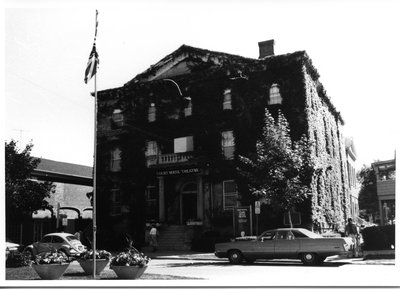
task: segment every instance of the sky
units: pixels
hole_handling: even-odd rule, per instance
[[[398,1],[381,0],[377,1],[318,1],[314,0],[282,1],[255,0],[241,1],[210,0],[200,1],[171,0],[167,1],[77,1],[63,2],[54,1],[57,5],[49,1],[3,1],[4,13],[4,100],[4,141],[16,140],[21,149],[31,140],[34,145],[31,155],[54,160],[91,166],[93,162],[94,132],[94,99],[90,94],[94,89],[94,81],[84,84],[84,72],[93,41],[95,22],[95,9],[99,10],[97,46],[100,62],[97,77],[97,90],[102,90],[121,86],[184,44],[200,48],[258,59],[258,42],[275,39],[275,55],[304,50],[308,53],[320,75],[320,79],[333,103],[340,112],[345,122],[343,135],[353,138],[358,159],[356,168],[375,161],[393,159],[399,140],[398,112],[397,99],[399,95],[398,80],[400,41],[398,30],[400,26],[399,7]]]

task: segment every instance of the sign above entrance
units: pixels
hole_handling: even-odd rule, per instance
[[[199,173],[200,171],[200,169],[198,168],[186,168],[182,169],[166,170],[161,171],[157,171],[156,174],[158,176],[178,175],[182,174]]]

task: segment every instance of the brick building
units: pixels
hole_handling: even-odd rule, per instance
[[[350,195],[350,213],[353,220],[359,220],[359,212],[358,197],[360,189],[357,181],[356,174],[356,163],[357,157],[353,139],[351,138],[345,138],[346,156],[347,172],[348,180]]]
[[[274,117],[280,110],[289,122],[292,140],[298,140],[304,134],[313,143],[311,152],[316,171],[310,184],[312,196],[297,209],[297,225],[311,229],[324,228],[345,220],[350,214],[349,180],[346,159],[346,149],[342,133],[343,120],[319,81],[319,75],[305,51],[274,56],[274,40],[259,42],[260,53],[259,60],[187,46],[182,46],[121,87],[98,92],[97,139],[98,143],[97,164],[98,230],[102,240],[112,242],[119,234],[130,233],[140,244],[144,239],[145,222],[158,222],[166,226],[177,225],[186,227],[196,223],[201,231],[212,230],[228,235],[232,233],[232,208],[251,206],[254,213],[254,200],[249,194],[246,183],[237,176],[238,155],[244,155],[254,149],[256,141],[261,135],[266,107]],[[283,213],[265,203],[261,204],[260,230],[284,225]]]

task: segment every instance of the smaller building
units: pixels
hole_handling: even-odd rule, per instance
[[[92,167],[46,159],[41,159],[41,161],[36,169],[32,172],[32,178],[36,179],[39,181],[51,181],[55,186],[55,193],[47,200],[54,210],[53,214],[57,213],[55,210],[59,209],[60,213],[64,215],[69,219],[73,219],[83,217],[92,217],[91,210],[85,210],[91,207],[89,196],[87,195],[93,191],[93,179],[92,175],[93,171]],[[39,217],[47,216],[51,212],[39,212],[34,217]]]
[[[377,181],[377,194],[379,203],[380,225],[394,224],[395,218],[395,182],[396,168],[395,159],[384,161],[379,161],[371,164],[371,165],[375,172]]]
[[[348,182],[349,186],[350,204],[350,214],[353,220],[359,220],[359,207],[358,198],[360,187],[357,181],[356,175],[356,171],[355,167],[356,167],[357,156],[355,148],[353,138],[346,138],[345,141],[346,154],[347,170]]]

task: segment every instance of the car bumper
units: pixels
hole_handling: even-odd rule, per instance
[[[221,258],[227,258],[227,253],[225,252],[216,252],[214,253],[216,257]]]

